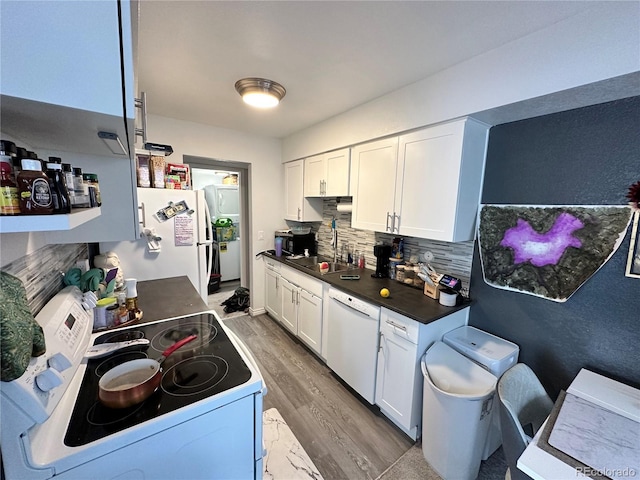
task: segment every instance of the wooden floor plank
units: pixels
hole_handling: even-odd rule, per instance
[[[229,326],[245,343],[252,352],[264,376],[268,391],[265,401],[265,409],[276,407],[325,479],[374,479],[411,447],[412,441],[379,412],[342,383],[323,362],[267,315],[260,315],[255,317],[246,316],[225,320],[225,325]]]

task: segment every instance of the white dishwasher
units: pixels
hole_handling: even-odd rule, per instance
[[[374,405],[378,346],[378,336],[380,313],[380,307],[372,305],[334,288],[329,288],[329,301],[327,327],[328,331],[327,340],[327,365],[342,379],[365,399],[370,403]]]

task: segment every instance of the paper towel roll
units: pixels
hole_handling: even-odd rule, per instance
[[[340,212],[352,212],[352,207],[353,209],[352,203],[337,203],[337,211]]]

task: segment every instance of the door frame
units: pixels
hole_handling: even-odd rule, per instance
[[[249,239],[252,238],[252,227],[251,209],[249,208],[251,196],[251,163],[218,159],[184,154],[183,157],[183,163],[187,164],[192,168],[215,170],[222,170],[239,173],[240,219],[240,283],[242,287],[249,288],[250,278],[249,268],[250,250]]]

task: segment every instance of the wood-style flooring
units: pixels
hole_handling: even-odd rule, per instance
[[[358,397],[334,376],[326,365],[266,314],[253,317],[247,316],[227,320],[223,322],[235,332],[250,349],[259,365],[269,391],[264,399],[264,410],[276,407],[325,480],[344,479],[375,479],[413,445],[411,439],[399,430],[374,407]]]

